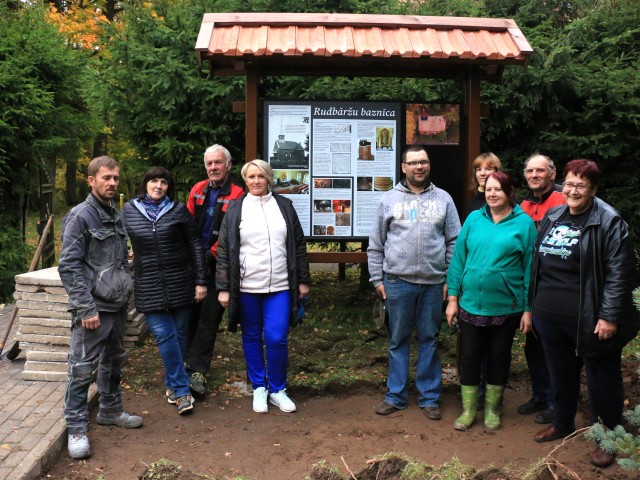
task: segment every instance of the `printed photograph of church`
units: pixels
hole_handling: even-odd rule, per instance
[[[275,141],[273,147],[272,154],[270,161],[272,168],[277,169],[299,168],[309,169],[309,159],[306,148],[299,142],[286,139],[284,134],[280,133]],[[308,136],[305,142],[308,146]]]

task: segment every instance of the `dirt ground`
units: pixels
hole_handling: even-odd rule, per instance
[[[480,412],[476,424],[467,432],[456,432],[452,426],[461,406],[452,384],[444,393],[442,404],[443,418],[440,422],[425,419],[413,398],[407,409],[386,417],[377,416],[373,410],[382,397],[383,390],[344,392],[340,395],[308,396],[291,391],[291,397],[297,401],[298,411],[292,414],[282,413],[273,406],[267,414],[253,413],[250,396],[239,397],[231,392],[208,397],[197,403],[192,414],[181,417],[159,394],[146,396],[127,392],[125,399],[127,410],[144,416],[144,428],[133,430],[96,426],[94,411],[90,432],[93,456],[86,461],[74,461],[64,455],[44,479],[135,479],[143,475],[147,466],[161,459],[169,459],[182,466],[183,471],[220,479],[244,478],[249,479],[302,479],[310,475],[314,464],[324,460],[349,478],[363,478],[369,461],[389,452],[401,453],[434,466],[450,462],[454,457],[485,472],[474,478],[520,478],[528,466],[549,455],[576,473],[571,477],[562,467],[556,472],[566,472],[561,478],[597,479],[612,478],[625,479],[638,478],[614,466],[604,470],[591,466],[587,457],[593,445],[582,438],[570,440],[558,449],[559,442],[540,445],[531,439],[540,426],[534,423],[532,416],[521,416],[516,413],[517,406],[528,398],[527,386],[516,381],[507,392],[503,408],[503,428],[493,433],[485,433]],[[577,419],[579,426],[587,425],[582,407]],[[626,376],[627,389],[637,387],[637,378],[629,386],[630,376]],[[493,465],[501,470],[486,470]],[[197,478],[190,474],[179,478]],[[377,478],[400,478],[395,475]],[[537,478],[554,478],[543,474]]]

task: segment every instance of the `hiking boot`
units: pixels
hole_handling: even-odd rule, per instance
[[[206,393],[207,389],[206,385],[207,383],[206,377],[200,372],[193,372],[190,376],[190,387],[193,393],[200,395],[204,395]]]
[[[269,393],[269,402],[278,407],[281,411],[289,413],[296,411],[296,406],[286,394],[286,388],[276,393]]]
[[[169,404],[176,404],[177,400],[176,392],[170,389],[166,389],[165,395]]]
[[[265,387],[259,387],[254,390],[253,395],[253,410],[258,413],[268,413],[268,406],[267,401],[268,393]],[[294,408],[295,411],[295,405]]]
[[[187,395],[178,398],[176,403],[178,412],[179,414],[183,414],[188,412],[193,409],[193,405],[195,401],[191,395]]]
[[[385,401],[382,401],[377,407],[376,405],[375,413],[379,415],[385,416],[400,410],[400,409],[390,404]]]
[[[142,417],[134,415],[130,415],[125,412],[121,412],[117,414],[106,414],[99,412],[97,415],[97,423],[101,425],[115,425],[122,428],[137,428],[142,426],[143,422]]]
[[[71,458],[77,459],[81,459],[90,457],[91,453],[90,444],[86,433],[80,433],[76,434],[68,434],[68,453]]]
[[[426,417],[431,420],[440,420],[442,417],[440,408],[437,406],[425,406],[427,407],[422,407],[422,411],[425,416]]]

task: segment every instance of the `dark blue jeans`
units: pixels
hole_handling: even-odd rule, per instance
[[[572,431],[575,427],[575,417],[579,396],[581,369],[584,363],[591,408],[591,420],[594,424],[600,420],[607,428],[612,429],[622,421],[624,395],[621,371],[621,350],[603,356],[576,356],[577,325],[566,324],[547,321],[534,317],[533,323],[544,345],[544,350],[549,371],[553,397],[554,417],[553,426],[562,431]]]
[[[145,313],[145,320],[156,341],[157,346],[165,368],[165,386],[176,393],[177,398],[190,394],[189,378],[184,365],[184,357],[186,352],[187,336],[191,311],[191,304],[166,311]]]
[[[288,358],[288,338],[290,307],[290,294],[289,290],[264,294],[241,293],[240,297],[242,340],[248,375],[254,389],[261,387],[267,388],[272,394],[285,389],[286,385]],[[266,369],[265,366],[265,354],[266,349]]]
[[[123,343],[126,312],[126,308],[118,312],[99,312],[100,328],[89,330],[82,327],[81,319],[74,317],[72,326],[70,352],[68,363],[68,379],[64,402],[64,414],[69,434],[86,433],[89,421],[88,394],[90,383],[96,378],[99,395],[100,411],[106,414],[116,414],[123,411],[120,388],[121,370],[127,359],[127,353]]]

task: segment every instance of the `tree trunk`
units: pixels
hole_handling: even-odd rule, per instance
[[[78,164],[77,159],[73,159],[68,161],[66,165],[65,176],[65,182],[66,186],[65,193],[65,203],[69,206],[78,204],[78,193],[77,170]]]

